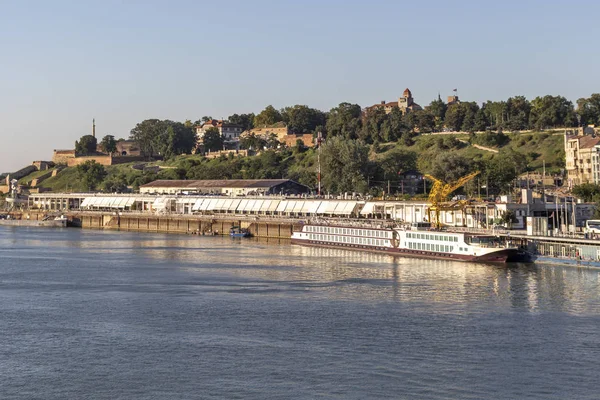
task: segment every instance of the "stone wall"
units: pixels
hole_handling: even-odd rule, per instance
[[[34,166],[40,171],[45,170],[47,170],[53,167],[54,167],[55,164],[53,162],[49,161],[35,161],[31,164]]]
[[[260,136],[266,139],[272,134],[275,134],[279,141],[284,141],[286,136],[289,134],[289,128],[284,126],[285,127],[270,127],[256,128],[246,131],[241,134],[245,136],[253,134],[256,136]]]
[[[52,161],[56,164],[68,164],[68,160],[75,158],[75,150],[54,150]]]
[[[107,166],[128,163],[133,162],[146,161],[146,158],[141,156],[121,156],[99,155],[95,155],[93,156],[80,156],[70,159],[68,159],[67,164],[68,167],[76,166],[84,163],[88,161],[94,161],[102,165]],[[162,157],[154,157],[155,160],[162,159]]]
[[[10,174],[6,176],[5,180],[5,184],[10,186],[10,181],[13,179],[20,179],[36,171],[37,171],[37,169],[34,165],[30,165]]]
[[[88,161],[94,161],[102,165],[107,166],[112,165],[112,157],[109,155],[98,155],[94,156],[83,156],[67,159],[67,167],[73,167],[84,163]]]
[[[298,139],[302,140],[302,141],[306,147],[312,147],[314,144],[313,134],[290,134],[285,137],[285,142],[286,146],[291,147],[297,146],[296,145],[296,143]]]
[[[132,156],[126,155],[128,156],[113,156],[112,159],[112,165],[127,163],[134,162],[147,161],[147,158],[142,156]],[[153,160],[162,160],[162,156],[155,156],[154,155]]]

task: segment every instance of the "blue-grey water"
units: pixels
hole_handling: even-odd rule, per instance
[[[341,250],[328,250],[240,239],[64,229],[0,228],[0,399],[526,399],[600,399],[600,271],[551,266],[503,266],[398,258]]]

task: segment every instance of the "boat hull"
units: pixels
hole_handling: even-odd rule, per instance
[[[523,262],[527,262],[526,256],[516,249],[510,248],[506,249],[500,248],[496,251],[480,256],[461,254],[434,252],[422,250],[415,250],[400,248],[393,248],[364,245],[358,245],[343,243],[320,242],[320,241],[296,239],[292,239],[291,244],[330,248],[341,248],[351,250],[367,251],[371,252],[382,253],[399,256],[418,258],[463,261],[471,262],[492,263]]]

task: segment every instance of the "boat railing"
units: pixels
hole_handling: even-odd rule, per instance
[[[378,220],[365,220],[353,219],[349,218],[339,219],[332,219],[320,217],[315,217],[308,219],[308,223],[315,225],[331,225],[349,227],[354,228],[381,229],[385,229],[402,228],[398,223],[394,221]]]

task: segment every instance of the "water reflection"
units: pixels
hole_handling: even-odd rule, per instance
[[[422,260],[355,251],[297,246],[283,240],[238,240],[229,238],[80,230],[0,229],[0,260],[4,264],[21,259],[67,259],[98,268],[124,268],[134,265],[145,268],[172,272],[181,284],[213,280],[229,283],[219,288],[233,293],[286,295],[291,296],[322,296],[337,300],[354,300],[378,302],[406,302],[418,306],[435,306],[435,311],[441,313],[479,312],[489,307],[501,307],[507,310],[524,310],[534,313],[547,310],[568,312],[581,315],[599,311],[600,271],[568,267],[520,265],[495,265],[436,260]]]

